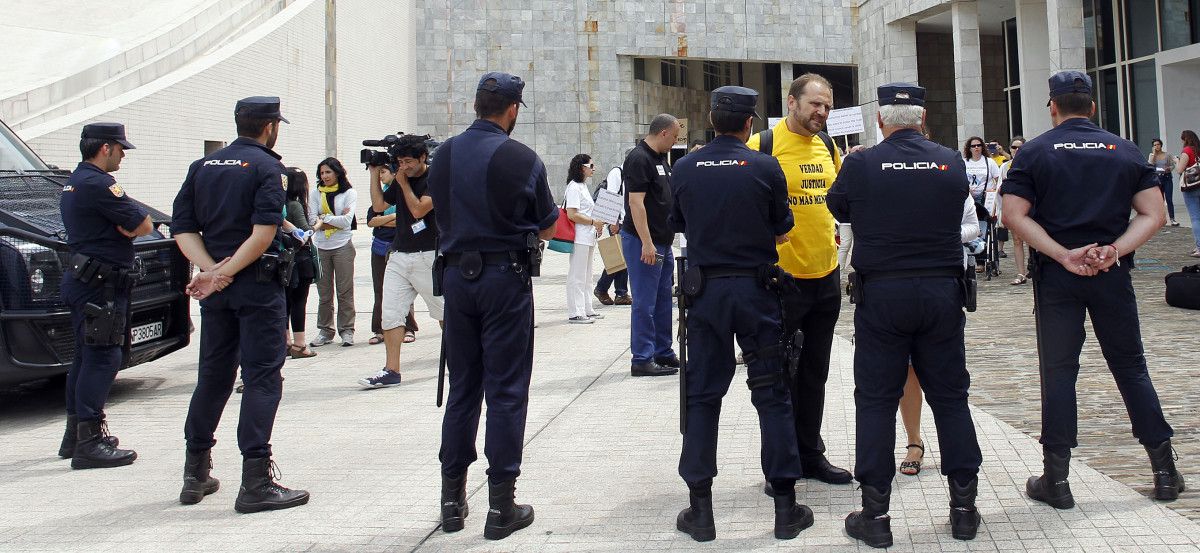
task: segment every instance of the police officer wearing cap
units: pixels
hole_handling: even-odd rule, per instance
[[[718,471],[716,461],[718,424],[721,404],[735,374],[733,342],[736,337],[747,365],[747,384],[760,421],[762,470],[773,488],[775,505],[774,534],[777,539],[791,539],[813,524],[813,511],[795,502],[795,482],[800,476],[800,462],[781,345],[782,317],[779,295],[765,286],[768,270],[778,262],[776,244],[784,242],[795,221],[787,204],[787,182],[779,163],[772,156],[749,149],[745,143],[751,133],[758,93],[750,88],[725,86],[712,91],[710,120],[717,135],[708,145],[676,161],[672,185],[674,198],[672,221],[676,231],[685,233],[689,246],[689,263],[682,288],[691,313],[687,320],[689,362],[686,371],[686,419],[679,471],[689,488],[690,507],[678,514],[677,528],[699,542],[715,539],[711,486]]]
[[[239,365],[244,386],[237,435],[243,457],[242,482],[234,507],[240,513],[284,509],[308,503],[308,492],[288,489],[274,482],[270,438],[282,391],[281,369],[285,358],[286,302],[280,275],[291,267],[280,268],[276,235],[282,220],[286,183],[280,156],[273,150],[283,118],[277,97],[250,97],[237,102],[234,115],[239,137],[230,145],[192,163],[173,205],[172,232],[182,251],[201,271],[187,287],[190,294],[201,301],[201,328],[198,376],[185,425],[186,451],[181,504],[194,504],[219,489],[219,481],[210,475],[214,434],[233,388]]]
[[[1067,479],[1071,448],[1077,446],[1076,382],[1080,368],[1079,359],[1085,336],[1084,315],[1089,314],[1095,334],[1124,401],[1135,436],[1148,452],[1153,473],[1155,499],[1174,500],[1184,489],[1183,479],[1175,468],[1170,440],[1174,432],[1166,421],[1148,371],[1141,340],[1136,299],[1130,276],[1135,250],[1156,234],[1166,221],[1163,196],[1156,184],[1155,171],[1134,144],[1102,129],[1090,120],[1095,112],[1090,77],[1079,71],[1063,71],[1049,78],[1049,113],[1055,127],[1024,144],[1002,185],[1004,224],[1036,250],[1030,259],[1041,382],[1044,473],[1027,481],[1027,496],[1063,510],[1075,506]]]
[[[463,529],[466,515],[466,470],[477,457],[475,445],[482,399],[488,406],[484,453],[488,457],[489,509],[484,529],[485,539],[501,539],[533,523],[534,513],[531,506],[514,504],[514,483],[520,472],[533,354],[533,303],[531,271],[537,271],[540,241],[552,238],[558,213],[548,185],[544,164],[532,149],[509,137],[518,120],[524,83],[518,76],[493,71],[482,76],[477,87],[474,106],[478,119],[465,131],[441,144],[430,168],[427,189],[435,206],[441,257],[433,270],[445,299],[445,348],[449,353],[449,394],[443,424],[440,457],[442,470],[442,529],[448,533]]]
[[[145,209],[129,197],[110,174],[118,170],[125,151],[135,147],[126,138],[124,125],[117,123],[93,123],[83,126],[80,143],[82,161],[68,179],[61,196],[60,208],[71,258],[71,265],[61,285],[62,300],[70,307],[76,352],[65,383],[67,423],[59,454],[62,458],[70,458],[72,469],[105,468],[131,464],[138,457],[134,451],[118,449],[118,438],[108,435],[103,406],[129,343],[128,324],[130,291],[136,277],[131,271],[135,257],[132,239],[152,233],[152,222]]]
[[[964,309],[974,282],[966,280],[960,234],[963,209],[969,190],[962,156],[923,137],[920,131],[925,121],[924,88],[906,83],[893,83],[878,87],[878,123],[886,140],[878,145],[849,155],[828,196],[828,208],[838,221],[851,223],[855,236],[851,278],[855,336],[856,478],[861,484],[863,508],[845,518],[846,533],[875,548],[893,545],[888,512],[892,478],[896,471],[894,454],[895,416],[907,377],[910,358],[934,416],[939,435],[942,473],[949,479],[951,535],[957,539],[974,539],[980,519],[975,501],[981,455],[967,401],[970,378],[965,366]]]

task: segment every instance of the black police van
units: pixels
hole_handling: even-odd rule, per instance
[[[67,371],[76,353],[68,306],[60,299],[60,285],[70,257],[59,209],[60,195],[70,173],[47,165],[6,125],[0,122],[0,386],[59,376]],[[133,269],[142,277],[132,290],[130,326],[133,344],[125,368],[156,359],[188,345],[192,329],[189,300],[184,291],[192,267],[169,236],[163,236],[171,217],[147,206],[155,231],[134,241],[136,256]]]

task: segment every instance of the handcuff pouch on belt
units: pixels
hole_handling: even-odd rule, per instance
[[[459,269],[463,278],[468,281],[475,281],[480,277],[483,267],[483,258],[481,253],[476,251],[470,252],[463,252],[459,259]]]
[[[278,255],[271,253],[264,253],[255,264],[256,272],[256,282],[261,283],[265,283],[275,281],[278,277],[278,272],[280,264]]]
[[[681,284],[681,291],[686,296],[690,303],[700,296],[704,289],[705,285],[705,279],[704,274],[700,266],[696,265],[692,265],[685,270]]]

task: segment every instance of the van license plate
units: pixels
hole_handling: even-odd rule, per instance
[[[133,345],[163,337],[163,322],[156,322],[134,327],[130,330],[132,338],[131,342]]]

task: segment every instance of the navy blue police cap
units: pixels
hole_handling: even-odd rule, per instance
[[[712,91],[710,98],[710,108],[714,111],[724,111],[748,114],[758,117],[756,110],[758,95],[757,91],[749,88],[738,86],[722,86]]]
[[[484,90],[497,93],[505,97],[518,102],[523,106],[527,105],[522,101],[522,95],[525,84],[521,78],[511,74],[503,72],[488,72],[482,76],[476,90]]]
[[[286,123],[290,123],[287,119],[283,117],[280,111],[280,98],[273,96],[253,96],[238,101],[235,107],[235,116],[243,114],[253,118],[264,119],[276,119]]]
[[[126,139],[125,128],[123,124],[112,122],[99,122],[86,125],[82,128],[81,139],[98,139],[112,141],[118,143],[126,150],[135,149],[135,146]]]
[[[1078,71],[1069,71],[1057,72],[1048,79],[1049,89],[1049,97],[1053,98],[1061,95],[1073,93],[1084,93],[1091,95],[1093,91],[1093,86],[1091,78],[1085,73]]]
[[[902,82],[893,82],[878,87],[877,92],[878,103],[882,106],[887,105],[909,105],[924,106],[925,88],[910,83]]]

